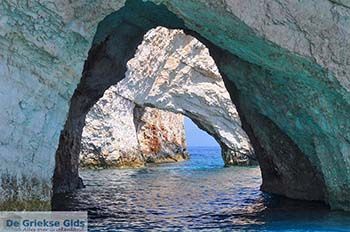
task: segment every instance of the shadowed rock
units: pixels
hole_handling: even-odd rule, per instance
[[[145,33],[149,30],[158,26],[184,30],[198,39],[208,47],[223,77],[239,113],[243,127],[251,140],[262,170],[264,190],[291,197],[313,200],[321,199],[335,209],[350,210],[350,92],[350,40],[350,9],[341,0],[342,5],[329,0],[285,1],[225,0],[221,1],[197,0],[155,0],[159,5],[139,0],[129,0],[124,8],[120,8],[124,1],[71,1],[32,1],[26,2],[7,0],[0,3],[1,16],[0,23],[0,94],[1,98],[0,127],[0,153],[1,157],[0,172],[12,176],[9,180],[19,180],[23,175],[30,179],[35,176],[40,185],[26,194],[17,195],[17,201],[33,200],[40,191],[39,201],[48,201],[50,197],[43,186],[50,186],[53,172],[53,185],[56,192],[73,190],[80,185],[77,166],[79,157],[81,134],[87,112],[103,95],[104,91],[125,77],[127,61],[132,58]],[[12,190],[0,186],[1,201],[6,201],[4,193]],[[319,186],[320,194],[315,195],[315,179]],[[283,188],[275,188],[273,183],[283,183]],[[83,70],[83,63],[90,48],[89,56]],[[20,186],[18,192],[28,191]],[[83,71],[80,84],[76,87]]]

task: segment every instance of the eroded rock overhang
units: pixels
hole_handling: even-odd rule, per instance
[[[224,12],[224,6],[235,12],[234,6],[240,8],[244,3],[236,3],[226,2],[222,5],[210,2],[178,1],[165,2],[168,8],[179,15],[185,22],[181,20],[161,5],[156,6],[148,2],[128,1],[126,6],[118,13],[110,15],[100,26],[94,41],[95,45],[92,51],[107,42],[114,31],[119,33],[115,42],[119,43],[123,52],[118,54],[129,54],[127,58],[123,57],[123,61],[130,59],[131,54],[125,52],[136,48],[136,44],[132,45],[132,49],[125,49],[124,44],[131,46],[130,39],[145,33],[152,27],[159,26],[183,29],[203,42],[209,49],[216,62],[241,117],[243,125],[254,145],[262,171],[264,190],[294,198],[312,200],[323,200],[335,207],[343,207],[349,198],[344,190],[348,184],[348,166],[343,155],[347,155],[348,145],[347,139],[349,126],[346,116],[349,111],[348,93],[346,87],[348,80],[339,82],[336,71],[347,69],[338,64],[333,73],[323,67],[333,62],[319,64],[309,57],[305,50],[298,48],[292,50],[289,43],[283,46],[283,41],[276,39],[266,40],[274,35],[261,32],[238,17],[230,12]],[[340,164],[342,168],[332,169],[328,162]],[[129,43],[121,43],[125,40],[123,32],[128,34]],[[123,12],[129,16],[123,24]],[[323,117],[326,111],[329,117]],[[216,4],[213,10],[211,4]],[[298,18],[295,24],[299,25]],[[291,5],[285,8],[295,7]]]
[[[22,202],[34,199],[40,202],[49,202],[50,192],[44,190],[50,187],[59,135],[66,119],[69,102],[77,83],[98,22],[111,13],[100,25],[82,80],[75,97],[86,95],[86,101],[72,99],[72,107],[67,125],[78,125],[80,121],[79,111],[86,112],[102,95],[101,91],[96,91],[86,83],[97,79],[89,79],[89,70],[94,64],[92,58],[107,44],[105,40],[109,33],[118,32],[120,37],[115,41],[118,46],[113,50],[120,56],[119,65],[130,59],[137,47],[132,44],[141,42],[140,36],[153,27],[160,26],[183,29],[199,38],[210,50],[224,78],[242,119],[242,123],[257,151],[265,152],[260,161],[265,187],[271,178],[281,190],[277,191],[270,187],[264,189],[296,198],[310,199],[311,193],[320,193],[312,199],[323,199],[336,209],[349,209],[349,128],[349,79],[350,67],[348,59],[350,52],[349,39],[349,8],[329,0],[307,1],[280,1],[270,0],[259,2],[252,0],[199,1],[189,0],[155,1],[167,6],[156,5],[140,1],[128,1],[127,6],[130,10],[118,10],[125,1],[93,1],[88,4],[84,1],[56,1],[52,5],[50,1],[25,3],[10,0],[1,2],[0,38],[1,54],[1,106],[0,135],[2,164],[0,169],[2,177],[1,196],[16,196],[10,200]],[[28,179],[37,178],[35,188],[27,189],[21,185],[15,190],[3,180],[19,181],[24,176]],[[75,183],[77,176],[70,162],[56,166],[56,173],[68,171],[66,177],[72,177]],[[121,79],[126,70],[122,68],[114,73],[113,83]],[[60,141],[73,142],[66,129]],[[290,176],[292,180],[302,179],[300,186],[291,184],[285,176]],[[298,153],[304,160],[293,165],[294,153]],[[56,163],[62,162],[62,157],[56,156]],[[106,89],[108,85],[100,84],[100,89]],[[65,183],[69,187],[74,188],[76,184]],[[303,170],[309,170],[311,174],[305,175]],[[276,155],[268,155],[272,149]],[[265,166],[261,160],[269,160]],[[279,157],[288,157],[280,162]],[[2,197],[2,202],[11,199]],[[166,7],[175,14],[169,14]],[[16,192],[28,193],[12,195]]]
[[[238,113],[233,103],[216,66],[206,47],[191,36],[186,35],[180,30],[173,30],[160,27],[149,31],[145,36],[142,43],[138,48],[134,58],[128,62],[128,70],[125,78],[116,85],[109,88],[89,112],[87,116],[82,138],[83,142],[81,150],[81,163],[86,166],[94,160],[108,161],[109,166],[124,166],[119,162],[111,162],[118,157],[122,157],[127,160],[126,154],[130,154],[130,160],[134,156],[135,166],[139,165],[144,158],[141,151],[136,146],[135,128],[132,111],[136,104],[144,107],[151,106],[158,109],[172,112],[185,115],[193,120],[197,125],[215,138],[221,147],[223,160],[226,166],[235,165],[251,165],[257,162],[248,137],[242,128]],[[164,117],[159,117],[159,121],[164,119],[163,125],[179,124],[179,128],[174,127],[168,130],[168,134],[183,129],[182,123],[177,123]],[[176,144],[182,144],[175,140],[173,153],[176,154],[180,150]],[[153,154],[161,160],[161,154]],[[135,143],[125,143],[126,139]],[[169,152],[162,153],[169,157]],[[169,144],[170,141],[161,144]],[[166,115],[165,111],[162,115]]]

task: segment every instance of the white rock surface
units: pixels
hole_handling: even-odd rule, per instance
[[[133,102],[143,106],[151,105],[155,108],[180,113],[189,117],[207,132],[215,137],[222,147],[223,158],[226,165],[246,165],[254,163],[254,154],[248,138],[242,128],[238,114],[225,87],[222,79],[213,60],[204,45],[192,37],[186,35],[180,30],[171,30],[160,27],[146,34],[143,42],[139,47],[134,59],[130,60],[128,64],[128,71],[125,79],[108,89],[103,96],[88,113],[83,133],[81,155],[81,165],[86,166],[125,166],[121,160],[127,159],[129,153],[130,159],[135,160],[135,166],[145,160],[152,160],[152,154],[145,158],[146,154],[150,154],[153,146],[149,138],[139,137],[145,134],[144,129],[139,129],[136,136],[135,132],[138,125],[134,125],[135,119],[133,113],[135,106]],[[147,111],[143,118],[143,122],[154,124],[156,117],[166,132],[174,136],[174,142],[181,147],[181,137],[184,133],[182,118],[177,120],[173,114],[162,112],[158,118],[156,110],[154,116]],[[160,163],[162,154],[169,157],[169,153],[177,154],[179,149],[175,146],[172,151],[166,152],[153,152],[153,157],[157,157]],[[162,137],[152,139],[153,143],[162,143]],[[173,139],[167,138],[170,142]]]
[[[119,96],[112,90],[116,87],[112,86],[110,90],[106,92],[102,98],[92,107],[86,119],[86,125],[83,130],[80,160],[82,167],[100,167],[121,166],[125,165],[121,162],[122,157],[128,156],[130,160],[134,160],[136,166],[142,164],[142,154],[139,155],[139,145],[137,137],[133,114],[134,112],[135,104],[129,100]]]
[[[143,166],[147,163],[158,163],[174,161],[179,161],[187,158],[184,128],[184,119],[182,115],[151,108],[147,107],[138,107],[131,101],[122,97],[116,93],[116,86],[112,86],[106,91],[104,95],[91,109],[87,115],[85,122],[86,124],[83,131],[81,145],[80,161],[81,167],[96,168],[121,167],[138,167]]]
[[[275,0],[258,1],[254,0],[225,0],[221,1],[201,0],[153,0],[165,3],[169,9],[185,21],[187,27],[197,32],[214,43],[244,60],[276,72],[280,71],[288,75],[297,73],[299,77],[311,76],[314,81],[324,80],[325,85],[341,96],[336,100],[343,101],[340,105],[322,92],[323,100],[330,100],[328,104],[297,105],[309,114],[318,118],[317,127],[321,132],[311,131],[306,122],[300,121],[288,110],[281,109],[283,105],[273,105],[273,100],[278,100],[273,91],[266,99],[272,99],[266,104],[262,104],[265,110],[260,110],[262,114],[269,116],[300,148],[320,171],[324,175],[330,200],[326,199],[334,208],[348,208],[350,197],[345,194],[350,192],[349,125],[345,119],[349,114],[350,67],[349,63],[350,51],[350,17],[349,0],[311,0],[307,1],[287,0],[283,1]],[[50,198],[51,180],[54,170],[56,149],[69,107],[69,101],[78,82],[98,23],[106,16],[119,9],[124,2],[119,0],[75,1],[63,0],[29,1],[3,0],[0,4],[0,110],[0,173],[2,180],[0,195],[3,200],[13,199],[20,200],[37,199],[48,202]],[[28,190],[22,184],[18,188],[4,187],[3,183],[20,183],[22,176],[41,185]],[[311,61],[315,69],[325,70],[328,75],[316,76],[305,67],[305,60]],[[300,98],[295,90],[291,90],[288,100]],[[29,187],[33,185],[31,181],[26,181]],[[309,147],[311,143],[314,147],[315,152]],[[309,88],[302,93],[310,93]]]
[[[128,70],[124,79],[117,84],[116,92],[120,95],[142,106],[150,105],[156,108],[183,114],[192,119],[199,127],[203,129],[211,135],[218,141],[222,148],[222,154],[226,165],[238,164],[243,165],[251,164],[254,160],[254,153],[247,136],[241,127],[241,123],[236,108],[232,102],[217,68],[206,47],[197,40],[190,36],[186,35],[180,30],[169,30],[165,28],[158,27],[145,35],[143,43],[139,47],[134,58],[128,62]]]

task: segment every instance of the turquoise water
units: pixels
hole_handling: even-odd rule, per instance
[[[202,148],[190,148],[191,160],[175,164],[166,164],[137,169],[118,170],[84,171],[80,173],[87,187],[72,194],[56,196],[54,202],[54,208],[58,210],[87,210],[89,214],[89,231],[350,231],[350,214],[342,212],[331,212],[324,204],[289,200],[261,192],[259,188],[261,181],[260,171],[258,167],[240,167],[224,168],[219,148]]]

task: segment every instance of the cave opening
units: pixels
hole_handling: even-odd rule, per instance
[[[193,129],[187,132],[193,138],[197,136],[195,147],[206,145],[220,147],[220,152],[225,166],[236,165],[249,165],[256,164],[256,159],[248,137],[242,128],[239,116],[216,66],[204,44],[180,30],[170,30],[164,27],[158,27],[147,32],[133,57],[127,63],[127,70],[124,78],[116,84],[110,86],[90,109],[84,109],[79,122],[79,130],[73,130],[73,146],[69,148],[65,145],[60,143],[70,154],[71,161],[64,158],[64,163],[68,163],[70,172],[78,173],[77,168],[91,168],[140,167],[150,163],[159,163],[176,162],[188,159],[188,155],[184,124]],[[77,188],[83,186],[82,180],[78,177]],[[100,83],[89,84],[99,89]],[[106,63],[100,66],[106,71]],[[108,66],[112,74],[114,66]],[[79,151],[79,159],[75,156]],[[202,140],[209,137],[206,142]],[[65,138],[63,133],[60,138]],[[193,130],[197,131],[194,136]]]
[[[158,27],[147,32],[138,48],[134,57],[127,62],[128,69],[123,80],[107,89],[104,94],[90,110],[86,117],[83,132],[80,155],[80,163],[83,168],[120,167],[139,167],[151,163],[177,162],[188,158],[187,150],[188,142],[195,141],[189,146],[219,146],[221,155],[225,166],[238,165],[249,165],[257,163],[248,137],[241,127],[241,123],[237,112],[218,70],[206,47],[192,36],[187,35],[181,30],[172,30],[162,27]],[[190,129],[184,130],[184,122]],[[191,139],[187,142],[185,134]]]
[[[185,129],[187,146],[190,147],[215,147],[219,148],[220,146],[218,142],[210,135],[206,132],[198,127],[190,118],[186,117],[185,118],[184,122],[185,126]]]
[[[186,142],[187,148],[191,161],[189,165],[195,166],[199,168],[218,168],[220,171],[220,167],[225,167],[224,159],[222,157],[221,148],[219,143],[214,137],[209,134],[204,130],[200,129],[189,117],[185,117],[184,123],[185,127]]]
[[[241,119],[242,127],[247,134],[255,150],[262,174],[262,190],[298,199],[326,201],[326,192],[324,180],[319,168],[312,164],[310,160],[288,135],[281,130],[280,125],[266,116],[269,111],[273,111],[269,104],[256,104],[268,99],[263,97],[265,85],[258,82],[263,78],[254,78],[256,72],[267,80],[273,80],[275,74],[280,75],[279,70],[271,70],[246,60],[244,56],[237,57],[235,53],[221,46],[220,42],[206,38],[185,26],[184,22],[171,12],[164,5],[136,0],[129,0],[122,9],[106,17],[99,25],[85,65],[81,80],[71,100],[69,113],[64,129],[61,134],[59,146],[56,155],[56,165],[53,180],[53,192],[57,193],[73,191],[82,186],[82,181],[79,176],[79,157],[81,140],[86,116],[90,109],[103,95],[108,88],[124,80],[127,72],[127,64],[134,56],[146,33],[152,29],[161,26],[170,29],[181,29],[187,34],[193,36],[205,45],[218,66],[224,85],[228,91],[231,99],[237,108],[237,114]],[[205,128],[201,120],[197,120],[192,112],[187,111],[183,114],[188,116],[199,126]],[[243,51],[241,47],[234,51]],[[264,112],[259,108],[264,105]],[[186,84],[181,87],[186,88]],[[151,104],[147,106],[155,106]]]

